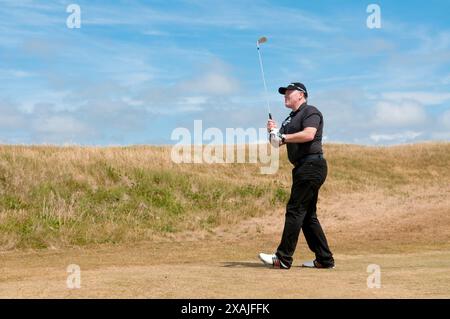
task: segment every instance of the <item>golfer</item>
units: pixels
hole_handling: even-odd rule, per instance
[[[284,95],[286,107],[292,110],[290,114],[278,129],[275,121],[269,120],[266,126],[270,133],[270,141],[274,146],[287,145],[288,159],[294,166],[292,173],[292,185],[290,197],[286,208],[285,223],[280,244],[274,254],[259,253],[259,257],[264,264],[274,268],[289,269],[293,263],[293,258],[301,228],[309,247],[315,254],[315,260],[303,263],[303,267],[318,268],[334,268],[334,260],[323,231],[316,214],[319,190],[327,175],[327,163],[323,155],[322,145],[323,117],[320,111],[315,107],[307,104],[308,94],[306,88],[302,83],[294,82],[285,87],[280,87],[278,91]]]

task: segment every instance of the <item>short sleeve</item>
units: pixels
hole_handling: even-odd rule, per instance
[[[306,117],[303,121],[303,127],[313,127],[317,129],[318,129],[320,125],[321,119],[320,115],[317,113],[312,113],[312,114]]]

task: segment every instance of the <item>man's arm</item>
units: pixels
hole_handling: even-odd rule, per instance
[[[309,142],[313,140],[317,131],[317,128],[311,127],[306,127],[305,129],[299,132],[291,134],[285,134],[285,143],[304,143]]]

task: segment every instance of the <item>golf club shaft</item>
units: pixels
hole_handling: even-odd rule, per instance
[[[272,119],[271,111],[270,110],[270,106],[269,104],[268,93],[265,78],[263,66],[262,59],[259,46],[258,44],[257,48],[259,59],[260,65],[263,81],[265,91],[265,95],[266,101],[269,117],[269,119]]]

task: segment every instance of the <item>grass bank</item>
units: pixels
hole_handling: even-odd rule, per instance
[[[218,226],[239,224],[243,220],[264,215],[272,210],[283,209],[289,194],[291,167],[287,160],[285,152],[281,152],[280,170],[274,175],[260,175],[258,164],[175,164],[170,160],[170,147],[150,147],[144,146],[99,148],[95,147],[16,146],[2,145],[0,149],[0,249],[57,247],[104,243],[128,243],[151,239],[157,236],[184,231],[211,230]],[[321,194],[324,200],[340,199],[343,194],[366,193],[369,198],[374,191],[390,196],[394,194],[407,196],[409,192],[432,187],[448,193],[450,177],[450,143],[432,143],[389,147],[371,147],[331,144],[324,146],[329,168],[329,176]]]

